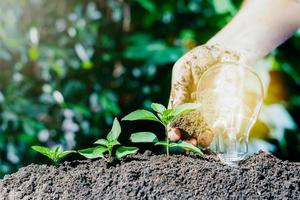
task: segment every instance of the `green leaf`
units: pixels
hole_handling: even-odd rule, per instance
[[[94,148],[93,154],[98,155],[98,154],[102,154],[103,157],[103,153],[107,151],[108,149],[102,146],[98,146]]]
[[[159,145],[168,146],[169,145],[167,141],[159,141],[155,143],[155,145]]]
[[[31,148],[36,151],[46,156],[52,160],[54,159],[52,158],[54,153],[55,152],[52,152],[49,148],[41,146],[32,146]]]
[[[187,112],[191,111],[200,107],[200,104],[196,103],[187,103],[180,105],[173,109],[173,111],[172,111],[167,115],[171,116],[169,115],[173,116],[177,116],[186,112]]]
[[[202,156],[204,155],[201,150],[197,147],[194,146],[194,145],[187,143],[181,142],[183,143],[171,143],[170,147],[179,147],[187,149],[191,151],[192,152],[197,153],[197,154]]]
[[[232,0],[218,1],[220,0],[213,0],[212,3],[215,10],[217,14],[221,14],[230,13],[233,15],[237,12],[236,11],[234,4],[233,5]]]
[[[31,47],[28,52],[28,57],[29,55],[30,60],[35,61],[37,60],[39,56],[39,52],[37,48],[35,47]]]
[[[130,147],[123,146],[119,147],[116,151],[116,158],[119,159],[124,156],[129,154],[133,154],[137,152],[138,150],[138,148],[136,147]]]
[[[59,154],[58,157],[59,159],[64,157],[69,154],[73,153],[77,153],[76,152],[75,150],[67,150],[69,151],[65,151]]]
[[[163,115],[164,117],[169,115],[174,109],[166,109],[163,113]]]
[[[152,109],[157,112],[162,114],[166,109],[166,107],[164,105],[156,103],[152,103],[151,106]]]
[[[163,115],[159,113],[157,114],[160,120],[164,119],[163,118]]]
[[[82,65],[83,69],[92,69],[94,65],[92,61],[88,60],[84,60],[86,61],[83,61]]]
[[[103,153],[108,150],[107,149],[107,148],[101,146],[97,146],[99,147],[91,148],[83,149],[78,151],[79,153],[80,154],[85,157],[90,159],[99,158],[104,158],[104,157]]]
[[[96,148],[85,148],[87,149],[78,150],[78,153],[83,156],[87,158],[93,159],[91,158],[96,158],[99,156],[93,155],[93,153],[95,149]]]
[[[109,142],[105,139],[99,139],[95,142],[93,143],[96,144],[102,145],[107,147]]]
[[[150,132],[139,132],[131,134],[130,139],[131,142],[136,143],[151,143],[156,142],[158,141],[157,137],[154,133]]]
[[[152,113],[146,110],[136,110],[125,116],[122,120],[132,121],[137,120],[147,120],[156,121],[161,123],[161,121]]]
[[[54,158],[57,158],[59,153],[62,151],[62,147],[60,145],[56,147],[54,151]]]
[[[155,12],[156,8],[154,3],[150,0],[137,0],[138,3],[145,9],[149,12]]]
[[[112,146],[119,145],[121,144],[117,141],[119,140],[112,140],[114,141],[109,141],[108,146]]]
[[[108,135],[107,136],[107,140],[110,141],[117,140],[121,132],[121,128],[119,123],[117,119],[118,118],[115,118],[113,124],[112,128]]]

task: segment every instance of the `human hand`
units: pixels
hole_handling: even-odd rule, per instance
[[[231,51],[221,49],[213,45],[205,45],[194,48],[178,60],[173,67],[171,92],[170,96],[169,107],[173,108],[183,103],[196,102],[197,98],[197,85],[201,77],[207,69],[216,64],[223,62],[240,62],[241,60],[239,55]],[[172,142],[181,139],[196,146],[199,145],[203,147],[208,147],[212,141],[214,135],[205,122],[199,110],[196,110],[176,118],[169,126],[169,138]]]
[[[198,82],[203,73],[209,68],[214,65],[221,62],[242,62],[246,64],[253,64],[287,39],[300,27],[300,5],[298,1],[282,0],[245,0],[241,8],[232,20],[203,46],[196,47],[186,54],[176,62],[173,68],[172,79],[172,85],[169,106],[172,108],[184,103],[196,101],[196,91]],[[213,134],[204,121],[201,115],[200,111],[194,111],[177,118],[170,125],[169,138],[173,141],[180,139],[184,140],[195,145],[199,145],[203,147],[208,147],[213,138]]]

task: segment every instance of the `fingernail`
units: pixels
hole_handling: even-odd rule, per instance
[[[181,137],[181,132],[179,128],[174,127],[169,129],[168,130],[168,134],[170,141],[174,142],[178,141]]]
[[[193,145],[193,146],[197,146],[197,140],[195,138],[191,138],[189,141],[189,143]]]

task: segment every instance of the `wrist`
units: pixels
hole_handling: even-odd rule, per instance
[[[252,64],[270,52],[274,48],[282,43],[296,31],[299,25],[300,17],[300,4],[292,0],[251,0],[246,3],[228,25],[226,25],[223,29],[207,42],[208,45],[218,45],[220,48],[238,52],[247,64]]]

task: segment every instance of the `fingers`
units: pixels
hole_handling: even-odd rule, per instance
[[[197,144],[197,139],[195,138],[191,138],[187,140],[184,140],[185,143],[188,143],[194,145],[192,146],[197,146],[198,142]]]
[[[178,128],[176,128],[172,127],[174,128],[169,128],[168,131],[168,136],[170,141],[175,142],[176,142],[183,138],[182,137],[181,130]],[[188,143],[194,145],[192,146],[197,146],[197,139],[195,138],[191,138],[183,140],[184,143]],[[187,154],[189,151],[188,149],[184,149],[184,150]]]
[[[196,139],[197,142],[196,145],[206,148],[210,145],[214,137],[214,134],[205,121],[202,115],[200,110],[195,110],[190,112],[183,115],[177,117],[170,123],[169,128],[176,127],[176,130],[180,131],[180,138],[183,140],[187,140],[187,142],[195,143],[192,141],[188,141],[192,138]],[[174,137],[172,133],[172,139],[174,138],[179,139],[175,137]]]
[[[194,145],[192,146],[197,146],[197,142],[196,138],[191,138],[188,140],[184,140],[183,142],[190,144]],[[189,150],[188,149],[184,149],[185,153],[189,153]]]
[[[170,141],[175,142],[176,142],[181,139],[182,135],[180,129],[175,127],[170,127],[168,130],[168,136]]]
[[[176,142],[180,140],[181,138],[182,140],[182,134],[180,129],[176,127],[172,127],[168,128],[168,136],[170,141],[172,142]],[[184,140],[183,141],[183,142],[191,144],[194,146],[197,146],[198,142],[197,143],[197,138],[191,137],[188,138]]]
[[[203,147],[205,148],[209,147],[213,140],[215,135],[210,129],[206,129],[208,130],[202,131],[202,133],[198,135],[197,139],[197,143],[198,145]]]

